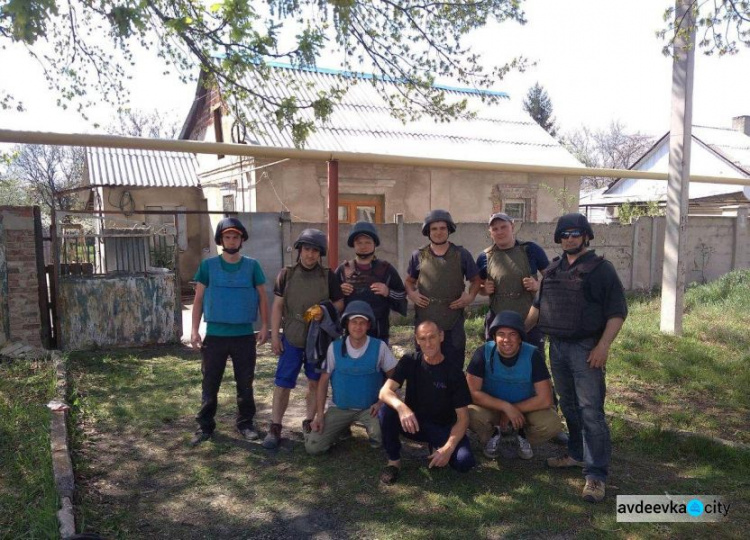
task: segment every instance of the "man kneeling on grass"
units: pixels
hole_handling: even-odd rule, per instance
[[[332,343],[328,348],[324,371],[318,384],[315,416],[311,425],[312,431],[305,435],[305,448],[309,454],[319,454],[326,451],[347,433],[353,423],[364,424],[371,446],[376,448],[381,446],[381,433],[378,416],[381,403],[378,398],[379,391],[386,377],[391,376],[397,363],[390,350],[383,341],[367,335],[368,330],[375,324],[375,316],[371,307],[365,302],[356,300],[349,303],[341,317],[346,334]],[[324,414],[329,379],[333,390],[333,403]]]
[[[422,352],[404,355],[391,376],[380,391],[380,398],[387,406],[381,407],[380,416],[383,444],[389,461],[380,478],[383,483],[392,484],[398,479],[400,468],[401,435],[428,444],[430,451],[428,458],[430,468],[448,465],[461,472],[466,472],[476,464],[466,432],[469,421],[468,406],[472,401],[462,369],[463,359],[446,359],[441,352],[443,333],[433,321],[422,321],[415,329],[416,341]],[[395,392],[406,382],[406,395],[404,400]]]
[[[492,322],[489,329],[490,340],[476,350],[467,369],[466,377],[474,405],[469,405],[470,429],[476,433],[484,448],[484,455],[492,459],[499,456],[503,432],[510,432],[514,434],[518,444],[518,454],[521,459],[532,459],[533,453],[531,445],[543,442],[552,438],[562,431],[562,424],[553,407],[553,397],[550,376],[543,358],[536,346],[524,342],[526,337],[523,318],[517,312],[505,310],[499,313]]]

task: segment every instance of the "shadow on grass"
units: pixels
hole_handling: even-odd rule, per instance
[[[200,366],[197,355],[188,350],[125,353],[73,356],[71,364],[80,394],[76,468],[79,482],[80,521],[84,529],[115,538],[377,538],[618,537],[659,535],[660,530],[673,537],[692,536],[688,527],[616,523],[614,506],[616,494],[714,493],[747,500],[749,454],[721,448],[707,441],[686,442],[654,430],[639,431],[617,421],[612,425],[615,447],[608,499],[601,505],[590,505],[580,500],[581,471],[550,471],[543,468],[543,458],[557,450],[544,444],[531,462],[480,460],[479,467],[467,474],[426,468],[424,459],[413,454],[404,461],[402,479],[394,486],[382,486],[377,479],[386,459],[381,451],[369,449],[363,431],[355,429],[355,438],[338,445],[324,456],[308,457],[297,433],[275,454],[231,434],[217,433],[213,440],[191,450],[187,444],[199,398]],[[230,376],[222,387],[219,423],[221,429],[232,424],[234,387]],[[271,376],[276,361],[266,356],[259,359],[257,394],[266,401],[272,385],[265,378]],[[739,534],[748,524],[746,517],[723,528],[713,530]],[[295,392],[292,399],[301,401],[302,392]],[[172,396],[169,406],[159,403]]]

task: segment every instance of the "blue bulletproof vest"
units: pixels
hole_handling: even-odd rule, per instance
[[[532,367],[531,360],[535,347],[527,343],[522,343],[516,363],[512,367],[504,366],[492,340],[484,345],[485,371],[482,387],[482,391],[494,397],[512,403],[518,403],[534,396],[535,392],[532,380]]]
[[[220,257],[215,257],[208,260],[209,274],[209,284],[204,294],[204,317],[207,322],[229,324],[251,324],[257,319],[258,301],[258,293],[253,283],[254,267],[257,262],[253,259],[244,256],[240,259],[241,263],[239,270],[234,272],[228,272],[223,269]]]
[[[339,338],[333,344],[333,350],[335,358],[335,366],[331,376],[331,381],[333,393],[333,403],[340,409],[366,409],[378,401],[379,391],[384,382],[384,375],[377,368],[380,345],[381,341],[375,338],[369,337],[369,343],[363,355],[356,359],[342,355],[342,346],[345,338]]]

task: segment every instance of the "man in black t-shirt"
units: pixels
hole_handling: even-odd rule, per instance
[[[530,459],[534,456],[531,445],[549,440],[561,431],[562,424],[553,408],[552,387],[548,370],[541,354],[536,346],[526,342],[523,319],[516,311],[505,310],[499,313],[493,320],[489,328],[491,339],[476,350],[468,367],[466,378],[471,392],[473,403],[469,408],[470,426],[484,446],[484,455],[494,459],[499,455],[502,438],[501,428],[511,428],[515,430],[518,443],[518,455],[523,459]]]
[[[471,396],[459,362],[447,361],[440,349],[444,334],[433,321],[425,321],[416,326],[415,335],[422,352],[404,355],[391,376],[380,391],[380,398],[387,406],[381,408],[380,419],[383,445],[388,457],[388,463],[381,476],[382,483],[391,484],[398,478],[400,467],[400,435],[428,444],[430,448],[429,467],[442,467],[448,465],[461,472],[466,472],[476,464],[466,432],[469,421],[468,407],[471,402]],[[406,394],[403,401],[396,392],[406,381]]]

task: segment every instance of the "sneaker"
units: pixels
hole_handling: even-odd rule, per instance
[[[304,419],[302,423],[302,429],[304,434],[308,434],[312,432],[312,430],[311,426],[312,420],[310,419]]]
[[[601,502],[605,497],[605,482],[594,479],[587,479],[582,492],[582,497],[585,501],[593,503]]]
[[[380,476],[380,481],[387,485],[391,485],[395,483],[399,476],[400,470],[398,466],[388,465],[383,470]]]
[[[259,435],[253,426],[245,428],[239,429],[237,430],[243,438],[248,441],[254,441],[259,439]]]
[[[193,436],[190,442],[190,447],[195,447],[208,440],[212,437],[212,433],[201,431],[203,430],[197,430]]]
[[[534,454],[531,446],[529,442],[525,437],[519,435],[517,436],[518,444],[518,457],[522,459],[527,460],[532,459]]]
[[[551,442],[564,446],[567,446],[569,440],[569,436],[567,432],[563,431],[560,431],[556,436],[551,439]]]
[[[267,434],[262,443],[262,446],[267,449],[275,449],[279,447],[281,439],[281,435],[282,425],[275,423],[271,423]]]
[[[496,459],[500,454],[500,449],[502,441],[502,435],[500,431],[496,427],[495,433],[485,445],[483,451],[486,458],[492,459]]]
[[[582,461],[579,461],[566,454],[560,457],[552,457],[547,459],[546,462],[547,467],[552,468],[564,468],[579,467],[583,468],[586,464]]]

